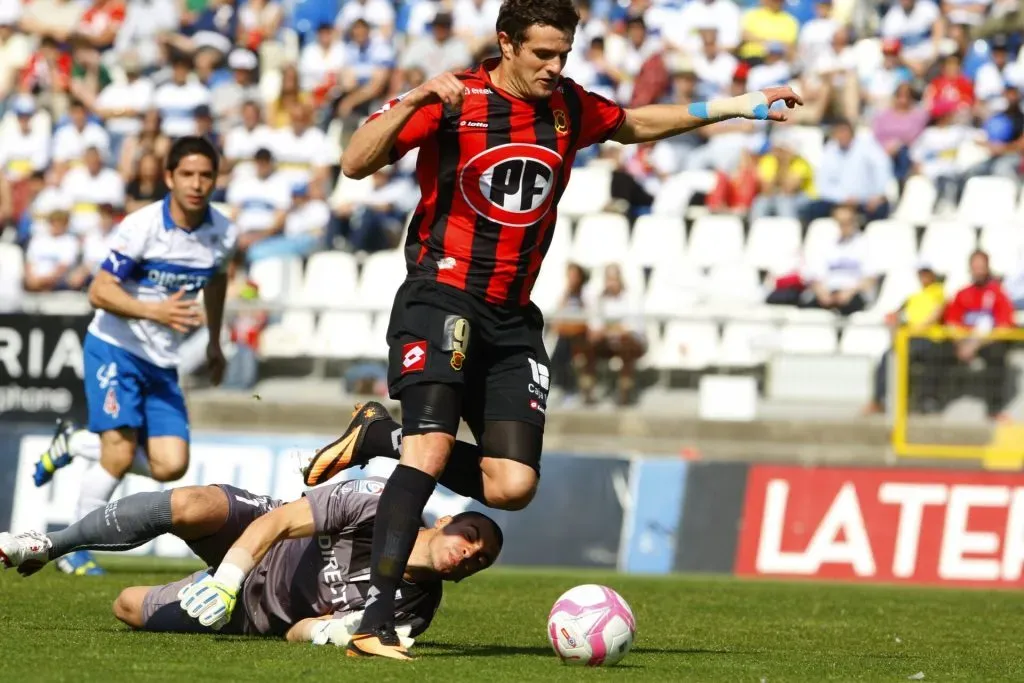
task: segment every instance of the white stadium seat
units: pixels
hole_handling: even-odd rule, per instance
[[[646,324],[646,333],[647,351],[637,362],[637,367],[642,370],[653,367],[658,359],[663,341],[663,336],[661,326],[659,323],[651,321]]]
[[[626,262],[647,267],[665,263],[678,263],[684,258],[685,226],[681,218],[649,214],[638,217],[634,225]]]
[[[765,363],[779,342],[779,327],[771,322],[730,321],[724,325],[719,355],[721,364],[726,367],[741,368],[753,367]]]
[[[929,264],[944,276],[966,267],[969,255],[977,247],[977,235],[975,229],[961,222],[955,221],[932,221],[927,227],[922,238],[920,253],[921,260]]]
[[[571,249],[573,234],[573,222],[568,218],[562,215],[559,215],[555,224],[548,250],[545,256],[544,263],[557,263],[563,265],[568,262]]]
[[[979,247],[990,255],[990,266],[993,272],[999,275],[1006,275],[1020,271],[1022,246],[1024,242],[1024,227],[1019,224],[1010,224],[1002,223],[983,227],[980,233]]]
[[[611,198],[611,170],[601,167],[584,167],[572,169],[568,184],[560,200],[558,209],[561,214],[574,218],[604,210]]]
[[[756,306],[765,300],[766,294],[756,270],[751,266],[743,264],[727,264],[714,266],[710,269],[706,283],[706,301],[711,307],[732,305],[741,306]]]
[[[716,174],[712,171],[683,171],[666,178],[657,193],[651,208],[653,214],[680,217],[685,216],[695,193],[709,193],[714,188],[716,181]]]
[[[300,291],[302,279],[302,261],[296,257],[270,258],[257,261],[250,266],[249,275],[259,288],[259,298],[265,301],[283,301],[290,297],[295,295]]]
[[[868,224],[864,231],[869,247],[869,252],[876,268],[881,272],[888,272],[892,270],[914,266],[917,261],[917,248],[916,229],[908,223],[894,220],[876,220]]]
[[[609,213],[597,213],[584,216],[578,221],[569,257],[573,261],[587,267],[595,267],[606,263],[621,262],[627,254],[629,241],[629,223],[624,215]]]
[[[746,245],[745,259],[748,264],[757,268],[774,272],[781,272],[797,266],[800,260],[801,238],[801,227],[799,221],[793,218],[768,217],[754,220],[751,225]]]
[[[777,130],[785,130],[784,136],[793,143],[794,147],[812,168],[816,168],[820,162],[825,141],[824,131],[821,127],[813,126],[797,126],[782,126]]]
[[[1013,214],[1016,206],[1018,186],[1012,179],[994,176],[975,176],[968,179],[965,184],[958,207],[958,217],[960,221],[972,226],[980,226],[1002,221]]]
[[[561,300],[566,290],[566,268],[565,264],[552,263],[545,259],[531,293],[531,299],[540,309],[543,313],[548,314],[555,312],[561,304]]]
[[[360,179],[353,179],[341,174],[330,198],[330,202],[333,207],[343,202],[353,202],[362,200],[368,197],[374,190],[374,180],[372,176],[368,176]]]
[[[364,263],[358,285],[355,303],[358,307],[374,311],[390,311],[396,291],[404,280],[406,273],[404,256],[401,250],[390,250],[371,254]]]
[[[338,251],[324,251],[313,254],[307,262],[302,289],[298,299],[302,304],[326,307],[343,307],[352,305],[355,300],[357,284],[357,265],[354,255]]]
[[[23,282],[24,272],[23,268],[24,258],[22,249],[15,244],[0,243],[0,312],[19,309],[23,293]]]
[[[709,215],[696,219],[690,233],[688,260],[697,266],[708,267],[714,265],[741,262],[743,252],[743,226],[739,217],[724,215]]]
[[[390,313],[378,313],[374,315],[369,334],[365,341],[363,357],[369,360],[375,360],[386,361],[388,358],[387,331],[390,320]]]
[[[871,310],[877,312],[882,316],[899,308],[905,302],[908,297],[920,289],[920,285],[916,271],[913,267],[895,270],[886,274],[882,282],[878,296]]]
[[[702,370],[714,364],[718,353],[718,326],[712,322],[671,321],[666,325],[664,338],[657,355],[651,364],[661,369],[673,369]]]
[[[304,356],[313,351],[314,325],[315,315],[310,311],[286,311],[282,316],[280,321],[270,325],[260,334],[259,355],[264,358],[291,358]]]
[[[842,334],[839,350],[840,354],[850,356],[868,356],[873,358],[881,356],[891,346],[891,336],[889,330],[881,325],[848,325]]]
[[[837,333],[834,324],[786,323],[782,328],[780,334],[780,347],[783,352],[796,354],[835,354],[837,347]]]
[[[811,222],[808,228],[803,249],[804,263],[817,263],[824,258],[824,252],[835,243],[839,235],[839,226],[833,218],[820,218]]]
[[[671,316],[683,314],[701,301],[705,291],[705,279],[699,272],[685,264],[657,266],[652,273],[644,299],[644,311],[649,315]]]
[[[364,358],[370,345],[372,340],[371,317],[369,313],[328,312],[322,315],[313,340],[313,350],[316,355],[329,358],[346,359]]]
[[[931,219],[937,199],[937,190],[934,184],[927,177],[919,175],[908,177],[898,204],[892,215],[893,218],[915,225],[923,225]]]

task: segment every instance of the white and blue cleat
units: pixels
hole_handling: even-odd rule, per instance
[[[42,487],[51,481],[55,471],[69,465],[73,457],[70,451],[70,438],[78,430],[72,422],[60,419],[57,424],[54,436],[49,447],[40,457],[36,463],[33,475],[34,482],[37,487]]]
[[[79,576],[101,576],[107,574],[97,563],[93,555],[89,550],[78,550],[62,557],[55,562],[58,569],[64,573]]]

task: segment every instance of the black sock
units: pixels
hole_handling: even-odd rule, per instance
[[[395,622],[395,593],[401,581],[420,527],[423,509],[435,487],[435,480],[429,474],[399,463],[381,494],[374,526],[371,553],[371,588],[358,632],[367,633],[378,627],[388,625],[393,627]]]
[[[134,494],[110,503],[87,514],[81,520],[62,530],[47,535],[53,543],[49,553],[50,559],[56,559],[75,550],[86,549],[95,549],[121,551],[132,549],[172,530],[171,491],[160,491]]]
[[[472,498],[486,504],[483,495],[483,486],[480,459],[482,452],[479,446],[464,441],[456,441],[447,465],[437,482],[443,486],[460,495]],[[360,451],[370,457],[385,457],[398,460],[400,457],[401,427],[395,420],[383,419],[371,423],[367,429]]]

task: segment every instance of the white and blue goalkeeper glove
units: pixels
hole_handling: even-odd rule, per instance
[[[218,631],[230,621],[236,602],[240,581],[234,585],[230,582],[220,581],[215,575],[206,574],[202,579],[183,588],[178,595],[181,608],[191,617],[198,620],[200,624]]]

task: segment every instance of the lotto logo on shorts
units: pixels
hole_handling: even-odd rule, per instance
[[[402,366],[402,374],[414,372],[420,372],[424,370],[426,361],[427,346],[425,341],[415,341],[404,345],[403,349]]]

